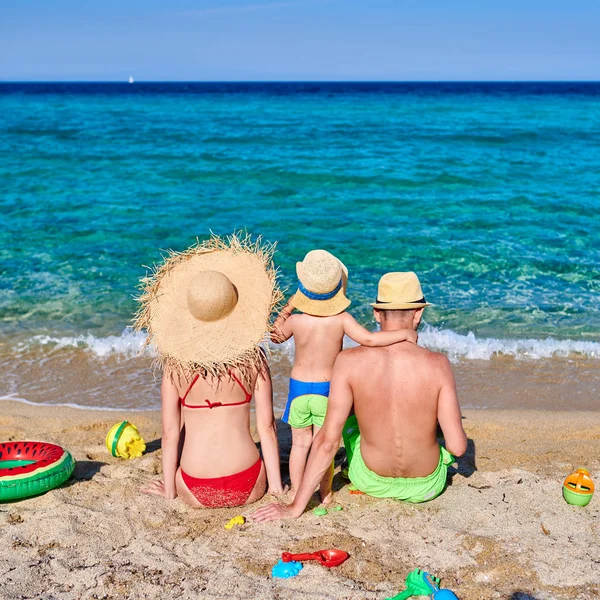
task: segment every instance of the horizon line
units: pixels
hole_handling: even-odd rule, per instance
[[[130,85],[137,83],[160,83],[164,84],[189,83],[221,84],[226,83],[236,84],[245,83],[268,84],[294,83],[311,84],[333,83],[346,84],[352,83],[356,84],[365,83],[489,83],[600,83],[600,79],[474,79],[347,79],[238,79],[203,79],[177,80],[145,79],[135,80],[132,84],[126,79],[83,79],[79,80],[67,79],[63,80],[55,79],[26,79],[22,80],[0,79],[0,84],[74,84],[97,83],[118,83]]]

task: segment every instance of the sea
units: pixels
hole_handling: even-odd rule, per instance
[[[375,328],[369,303],[375,299],[378,279],[387,271],[416,271],[430,306],[425,312],[420,344],[445,353],[467,381],[465,406],[598,408],[600,353],[600,83],[150,83],[0,83],[0,398],[30,402],[134,410],[159,408],[158,375],[151,371],[152,349],[141,352],[145,336],[130,329],[140,278],[170,250],[181,250],[211,235],[244,231],[278,245],[275,257],[282,287],[291,295],[296,286],[295,265],[311,249],[323,248],[337,255],[349,269],[350,312],[366,327]],[[272,348],[277,406],[282,406],[294,343]],[[544,388],[524,395],[514,392],[541,379]],[[498,393],[479,393],[495,377]]]

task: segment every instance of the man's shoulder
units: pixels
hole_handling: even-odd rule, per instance
[[[348,364],[358,360],[362,360],[362,359],[369,351],[375,349],[362,346],[358,345],[353,347],[347,348],[343,350],[338,354],[337,361],[344,364]]]

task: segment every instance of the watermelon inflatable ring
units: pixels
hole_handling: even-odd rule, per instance
[[[75,466],[75,462],[71,454],[60,446],[48,443],[27,441],[7,442],[0,443],[0,502],[12,501],[44,493],[64,483],[71,475]]]

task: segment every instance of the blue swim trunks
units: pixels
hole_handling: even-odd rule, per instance
[[[287,402],[284,413],[282,417],[282,421],[289,424],[291,406],[294,399],[300,396],[314,395],[315,396],[322,396],[328,399],[330,387],[330,382],[304,382],[290,378],[290,384]]]

